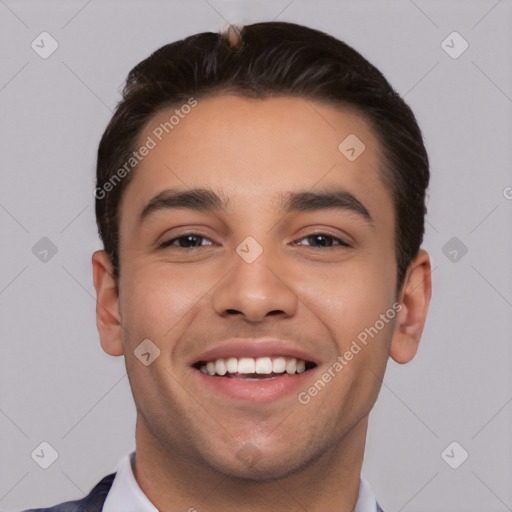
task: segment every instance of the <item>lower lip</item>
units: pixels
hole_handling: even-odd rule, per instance
[[[307,382],[310,378],[314,369],[309,370],[298,374],[290,375],[286,374],[267,380],[244,380],[235,378],[206,375],[195,369],[192,370],[197,376],[200,385],[217,394],[221,394],[236,399],[257,402],[270,402],[293,394],[297,395],[300,391],[305,389]]]

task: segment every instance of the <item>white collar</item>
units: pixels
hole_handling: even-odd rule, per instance
[[[130,454],[124,456],[119,463],[117,472],[110,490],[108,494],[102,510],[104,512],[160,512],[150,501],[140,488],[135,478],[133,471],[133,467],[135,455],[135,451]]]
[[[124,456],[119,463],[117,472],[110,491],[107,496],[102,512],[158,512],[158,510],[150,501],[140,488],[134,476],[133,468],[135,452]],[[354,512],[377,512],[376,500],[369,483],[361,476],[360,482],[358,498]]]

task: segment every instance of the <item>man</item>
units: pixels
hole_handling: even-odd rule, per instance
[[[431,268],[428,254],[420,247],[424,235],[425,193],[429,180],[428,159],[414,115],[377,69],[349,46],[319,31],[287,22],[257,23],[222,34],[202,33],[160,48],[130,72],[121,101],[100,142],[97,165],[96,216],[105,249],[92,256],[94,286],[97,293],[97,324],[103,349],[112,356],[123,355],[137,410],[136,451],[122,459],[117,472],[104,478],[86,498],[45,510],[122,512],[179,511],[242,511],[375,512],[382,510],[361,472],[369,414],[379,393],[388,358],[404,364],[415,357],[431,297]]]

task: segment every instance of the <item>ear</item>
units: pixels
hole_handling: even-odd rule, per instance
[[[107,253],[103,250],[94,251],[92,258],[93,280],[97,296],[96,309],[96,322],[98,331],[100,336],[101,346],[106,353],[113,356],[119,356],[124,353],[122,342],[119,307],[119,293],[117,281],[113,278],[113,269]]]
[[[401,364],[409,362],[416,354],[425,323],[432,293],[431,266],[429,255],[426,251],[420,249],[408,268],[399,298],[399,302],[402,307],[398,315],[390,347],[389,355],[395,361]]]

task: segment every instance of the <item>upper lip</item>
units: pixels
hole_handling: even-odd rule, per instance
[[[212,347],[199,354],[191,363],[192,365],[201,362],[214,361],[218,359],[226,359],[230,357],[240,358],[241,357],[283,357],[294,358],[314,363],[315,365],[319,364],[316,358],[291,342],[273,338],[236,338]]]

